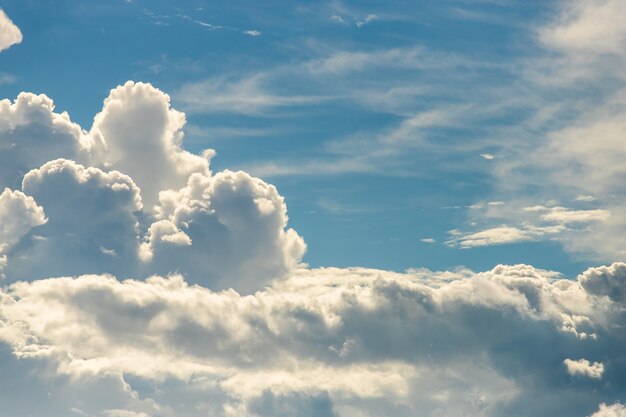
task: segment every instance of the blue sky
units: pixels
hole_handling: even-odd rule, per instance
[[[626,33],[624,0],[517,1],[513,0],[234,2],[135,0],[6,0],[0,6],[0,294],[0,367],[17,378],[0,377],[0,413],[18,416],[157,417],[219,417],[508,416],[626,417],[623,349],[626,272],[626,163]]]
[[[524,77],[531,63],[548,54],[536,37],[541,24],[553,17],[556,9],[540,2],[394,2],[393,6],[362,2],[267,3],[261,10],[252,3],[165,2],[132,0],[107,2],[5,2],[4,8],[20,26],[28,41],[4,53],[0,69],[14,80],[0,86],[2,97],[14,97],[21,91],[43,92],[54,99],[58,111],[68,111],[75,122],[88,129],[109,89],[130,79],[149,82],[172,95],[172,106],[187,113],[185,147],[195,153],[210,147],[218,152],[212,167],[246,170],[271,181],[287,199],[291,223],[305,238],[310,248],[304,260],[315,266],[367,266],[401,271],[415,266],[443,269],[461,265],[480,270],[502,263],[527,263],[573,275],[599,260],[592,254],[564,252],[551,238],[473,249],[446,246],[450,230],[472,231],[467,206],[495,198],[494,160],[481,159],[480,154],[504,154],[520,140],[501,131],[518,128],[520,136],[548,134],[546,127],[528,129],[527,120],[543,110],[531,95],[545,94]],[[515,103],[505,95],[512,91],[527,95]],[[401,127],[414,117],[422,118],[414,127]],[[422,243],[421,239],[435,238],[435,244]],[[500,223],[514,226],[514,220],[505,219]],[[401,135],[394,143],[386,136]]]

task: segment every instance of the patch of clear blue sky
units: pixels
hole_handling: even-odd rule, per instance
[[[394,148],[390,155],[371,157],[383,147],[380,142],[411,114],[463,104],[490,90],[515,83],[520,58],[536,53],[531,29],[552,13],[544,1],[403,1],[385,2],[201,1],[117,0],[103,1],[53,0],[7,0],[1,5],[24,33],[24,43],[0,54],[0,71],[15,76],[15,83],[0,85],[1,97],[14,98],[21,90],[47,94],[86,129],[111,88],[129,79],[150,82],[172,95],[174,107],[188,112],[187,148],[195,152],[208,147],[218,150],[212,169],[252,169],[269,164],[296,166],[350,163],[354,158],[373,167],[329,175],[318,172],[265,176],[287,199],[291,225],[304,237],[310,248],[305,260],[314,266],[362,266],[398,270],[413,267],[441,269],[462,265],[481,271],[500,263],[525,263],[574,275],[589,264],[574,259],[554,243],[536,242],[462,250],[444,245],[449,230],[464,228],[468,222],[466,206],[488,198],[492,186],[487,163],[478,155],[496,145],[484,139],[492,128],[515,124],[519,113],[510,112],[476,120],[464,116],[451,126],[432,126],[404,137],[406,144]],[[181,92],[188,83],[222,80],[225,87],[262,73],[261,93],[282,97],[316,97],[310,102],[265,107],[256,112],[193,110]],[[307,74],[306,65],[341,52],[383,53],[394,49],[405,52],[420,47],[435,67],[375,66],[346,74]],[[420,91],[377,105],[375,91],[408,92],[414,86]],[[436,238],[435,244],[422,243],[421,238]],[[375,98],[368,103],[360,94]],[[260,36],[243,33],[256,30]]]

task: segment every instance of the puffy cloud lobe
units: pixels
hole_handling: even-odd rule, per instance
[[[613,302],[626,303],[626,265],[621,263],[617,263],[610,266],[606,266],[590,269],[581,275],[580,281],[583,287],[590,293],[599,296],[608,296]]]
[[[600,406],[599,410],[589,417],[626,417],[626,408],[623,404],[618,403],[611,405],[607,405],[603,403]]]
[[[23,176],[32,169],[37,168],[49,161],[57,158],[80,159],[80,155],[87,151],[89,143],[85,138],[79,125],[72,123],[67,113],[55,113],[53,100],[44,95],[37,95],[29,93],[20,93],[14,102],[5,99],[0,101],[0,184],[14,189],[20,187]]]
[[[33,227],[43,224],[47,221],[43,209],[37,205],[33,198],[26,195],[19,191],[13,191],[7,188],[0,194],[0,253],[4,253],[9,247],[17,242]]]
[[[7,49],[13,45],[21,43],[23,39],[23,36],[20,30],[5,13],[1,8],[0,10],[0,51]]]
[[[7,264],[8,260],[6,255],[10,248],[16,243],[34,227],[44,224],[47,220],[42,208],[38,206],[32,197],[27,196],[19,191],[13,191],[7,188],[0,194],[0,278],[4,277],[3,271]]]
[[[573,376],[578,375],[585,376],[598,379],[601,378],[604,371],[604,367],[602,363],[596,362],[592,363],[586,359],[574,360],[568,358],[564,360],[564,364],[566,367],[569,374]]]
[[[222,408],[213,415],[344,415],[348,416],[386,409],[399,416],[423,415],[538,416],[559,415],[588,416],[603,402],[614,403],[624,391],[622,373],[625,353],[614,344],[625,340],[619,306],[608,298],[585,291],[584,275],[575,280],[560,279],[557,275],[522,265],[511,267],[500,266],[491,271],[451,280],[448,274],[424,273],[401,274],[365,269],[303,269],[293,276],[251,296],[241,296],[233,291],[217,292],[186,284],[180,276],[153,277],[145,281],[121,281],[109,276],[86,276],[15,283],[2,293],[0,338],[12,346],[16,357],[53,364],[58,374],[88,379],[98,375],[125,375],[136,379],[137,387],[148,383],[158,388],[137,398],[152,402],[178,416],[176,394],[164,395],[172,379],[183,381],[192,392],[202,391]],[[572,357],[592,357],[603,362],[605,389],[593,378],[578,378],[563,386],[563,378],[569,378],[564,361]],[[187,415],[207,415],[197,411]]]
[[[24,279],[45,278],[52,274],[61,275],[81,274],[86,271],[132,273],[138,251],[138,223],[135,213],[142,208],[139,190],[129,177],[116,171],[104,172],[96,168],[86,168],[72,161],[58,159],[28,173],[23,179],[23,191],[43,207],[48,217],[48,223],[33,230],[9,259],[5,272],[13,279]]]
[[[251,291],[276,278],[281,276],[294,267],[301,258],[305,249],[304,241],[291,229],[286,229],[287,215],[285,203],[274,186],[268,184],[243,172],[224,171],[212,176],[192,175],[187,186],[177,191],[165,191],[160,194],[160,203],[157,207],[159,221],[150,226],[149,240],[143,247],[143,257],[151,260],[150,269],[155,272],[174,271],[185,273],[192,281],[210,283],[212,288],[231,288],[235,282],[239,291]]]
[[[10,257],[0,254],[1,263],[9,280],[42,278],[48,276],[93,273],[113,273],[121,277],[181,272],[193,280],[215,288],[235,288],[241,291],[251,291],[282,275],[300,261],[305,248],[303,241],[293,230],[286,228],[287,219],[285,203],[274,187],[243,173],[225,172],[212,176],[208,163],[213,151],[205,151],[200,157],[181,148],[185,115],[171,108],[168,95],[148,84],[129,82],[112,90],[89,132],[71,121],[67,113],[56,113],[51,98],[22,92],[12,104],[9,100],[0,101],[0,184],[19,189],[24,175],[23,192],[35,198],[52,220],[47,225],[23,237]]]
[[[493,227],[493,222],[540,225],[546,222],[554,222],[565,226],[561,232],[541,237],[561,242],[567,252],[574,253],[580,259],[608,262],[623,260],[626,253],[626,197],[623,186],[626,177],[624,137],[626,133],[626,106],[623,68],[626,64],[626,29],[620,17],[626,13],[626,2],[622,0],[564,0],[556,2],[553,18],[543,23],[537,33],[539,42],[545,47],[542,58],[529,60],[526,69],[530,75],[528,87],[533,91],[549,91],[557,99],[537,100],[533,105],[536,114],[520,130],[518,126],[513,129],[513,137],[525,131],[527,143],[507,156],[506,152],[494,162],[497,185],[497,197],[522,205],[544,204],[551,199],[554,204],[574,203],[572,208],[562,207],[545,208],[538,217],[532,218],[526,213],[500,211],[501,216],[491,218],[489,226]],[[538,136],[534,134],[538,128],[544,133]],[[515,149],[514,145],[508,144],[506,150]]]
[[[558,24],[543,29],[540,33],[541,40],[548,46],[557,50],[569,53],[602,54],[612,54],[621,53],[626,40],[626,30],[623,25],[620,18],[626,11],[626,3],[622,0],[598,0],[584,1],[576,0],[565,2],[558,20]]]
[[[103,109],[95,118],[90,134],[99,140],[93,141],[100,146],[94,146],[91,159],[94,164],[121,171],[133,178],[142,191],[142,197],[149,211],[157,201],[159,192],[168,189],[177,189],[185,185],[189,176],[193,173],[208,174],[208,159],[213,155],[210,151],[201,156],[195,155],[182,149],[181,144],[183,137],[182,129],[185,123],[185,115],[171,108],[169,96],[151,85],[131,81],[112,90],[104,103]]]
[[[49,161],[59,158],[74,160],[82,164],[108,170],[114,169],[131,176],[142,190],[142,197],[148,209],[157,202],[159,190],[177,189],[185,185],[190,174],[195,172],[208,174],[208,160],[214,153],[207,151],[201,156],[189,153],[180,147],[183,136],[182,129],[185,123],[184,114],[170,108],[169,97],[149,84],[129,82],[112,90],[101,112],[96,115],[92,129],[88,133],[71,121],[67,113],[55,113],[53,100],[44,95],[21,93],[13,104],[8,100],[0,100],[0,183],[16,189],[23,175]]]

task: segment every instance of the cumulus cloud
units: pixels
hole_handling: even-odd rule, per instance
[[[184,150],[182,144],[185,115],[170,107],[169,96],[149,84],[129,82],[112,90],[89,131],[71,121],[68,113],[56,113],[53,101],[47,96],[21,93],[14,102],[3,100],[0,104],[0,180],[5,186],[21,190],[31,203],[45,211],[49,220],[45,225],[38,219],[21,228],[16,220],[10,237],[3,237],[3,246],[16,246],[8,259],[2,252],[2,266],[9,281],[88,273],[113,273],[122,277],[181,272],[194,281],[216,288],[236,288],[241,291],[252,291],[263,286],[271,279],[281,276],[298,264],[305,250],[304,241],[292,230],[287,228],[286,206],[275,187],[242,172],[236,173],[227,171],[213,175],[209,170],[209,161],[215,152],[207,150],[199,156]],[[31,213],[24,207],[19,215],[30,219]]]
[[[21,31],[5,13],[1,8],[0,10],[0,51],[7,49],[13,45],[21,43],[23,39],[23,36]]]
[[[48,218],[46,224],[36,228],[21,243],[10,258],[5,272],[11,280],[45,278],[49,276],[79,274],[85,271],[101,272],[130,273],[134,272],[132,261],[138,252],[138,221],[135,213],[142,209],[142,205],[138,188],[129,177],[116,171],[106,172],[94,167],[87,168],[72,161],[60,159],[45,163],[41,168],[30,171],[23,179],[22,191],[43,207]]]
[[[142,257],[152,262],[150,270],[157,273],[163,270],[185,272],[193,281],[212,282],[214,287],[227,288],[233,287],[233,277],[237,277],[239,290],[250,291],[293,268],[304,254],[305,242],[291,229],[286,229],[288,219],[285,202],[274,187],[243,172],[223,171],[211,177],[195,174],[190,177],[187,186],[177,191],[162,191],[157,209],[157,221],[151,225],[148,238],[142,247]]]
[[[170,189],[177,189],[185,185],[189,176],[194,173],[208,174],[208,159],[214,154],[209,151],[199,156],[184,150],[181,145],[184,136],[182,130],[185,123],[185,115],[171,108],[169,96],[149,84],[129,82],[112,90],[105,102],[103,109],[95,118],[90,134],[99,139],[93,141],[100,146],[94,146],[91,157],[95,164],[121,171],[133,178],[142,191],[142,198],[149,211],[158,200],[159,191]]]
[[[602,363],[598,362],[591,362],[585,359],[573,360],[568,358],[564,360],[564,364],[566,367],[569,374],[573,376],[579,375],[597,379],[601,378],[604,372],[604,367]]]

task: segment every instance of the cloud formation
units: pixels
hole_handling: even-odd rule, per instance
[[[129,82],[112,90],[88,131],[73,122],[67,113],[56,113],[51,98],[25,93],[0,105],[0,174],[5,190],[0,196],[0,265],[6,286],[0,290],[0,365],[9,371],[0,375],[4,410],[14,415],[125,417],[268,416],[355,417],[377,414],[405,417],[417,415],[538,416],[566,415],[576,417],[622,412],[624,357],[625,263],[593,268],[573,279],[525,265],[500,266],[484,273],[416,270],[399,273],[361,268],[308,268],[300,263],[307,245],[288,225],[287,206],[275,187],[244,172],[210,172],[211,149],[195,156],[182,148],[185,115],[171,108],[168,95],[148,84]],[[561,228],[607,218],[605,210],[571,210],[555,205],[530,208],[527,212]],[[457,242],[461,246],[518,233],[504,228]],[[508,206],[499,201],[484,206],[491,210],[504,210]],[[522,233],[550,231],[526,229]]]
[[[0,10],[0,51],[7,49],[13,45],[21,43],[23,39],[23,36],[21,31],[5,13],[1,8]]]
[[[299,415],[322,416],[356,415],[386,409],[399,416],[420,414],[548,416],[553,415],[589,416],[601,402],[614,403],[623,391],[624,351],[615,348],[626,339],[622,326],[624,303],[587,291],[584,286],[599,279],[594,268],[575,280],[562,279],[551,273],[522,265],[498,267],[486,273],[452,276],[426,271],[402,274],[366,269],[303,269],[252,296],[243,297],[232,291],[218,292],[187,284],[181,276],[121,281],[111,276],[95,275],[14,283],[1,292],[0,338],[11,347],[18,360],[32,366],[46,365],[52,371],[43,379],[69,378],[70,386],[87,381],[128,393],[100,410],[95,403],[80,404],[75,399],[72,406],[94,415],[105,415],[112,408],[151,415],[200,415],[201,407],[218,406],[213,415],[288,415],[296,409]],[[184,406],[174,399],[181,391],[185,397],[202,393],[204,400],[196,398],[198,410],[185,413]],[[603,365],[568,358],[573,354],[597,358]],[[126,384],[156,387],[140,395]],[[595,381],[600,377],[614,389],[604,389]],[[611,267],[614,272],[626,267],[622,264]]]
[[[209,161],[215,152],[206,149],[199,157],[181,147],[185,115],[169,107],[169,96],[148,84],[129,82],[112,90],[89,132],[72,122],[68,113],[55,113],[53,101],[47,96],[21,93],[14,102],[3,100],[0,104],[0,179],[8,189],[3,194],[2,216],[12,216],[19,221],[2,233],[3,270],[9,281],[91,273],[115,273],[125,278],[179,272],[212,288],[236,288],[241,291],[252,291],[270,280],[286,273],[298,264],[305,250],[304,241],[292,230],[287,228],[286,206],[275,188],[242,172],[225,171],[214,175],[209,171]],[[9,202],[16,199],[38,209],[12,214]],[[12,256],[6,257],[10,246]],[[43,212],[47,221],[43,226]]]

